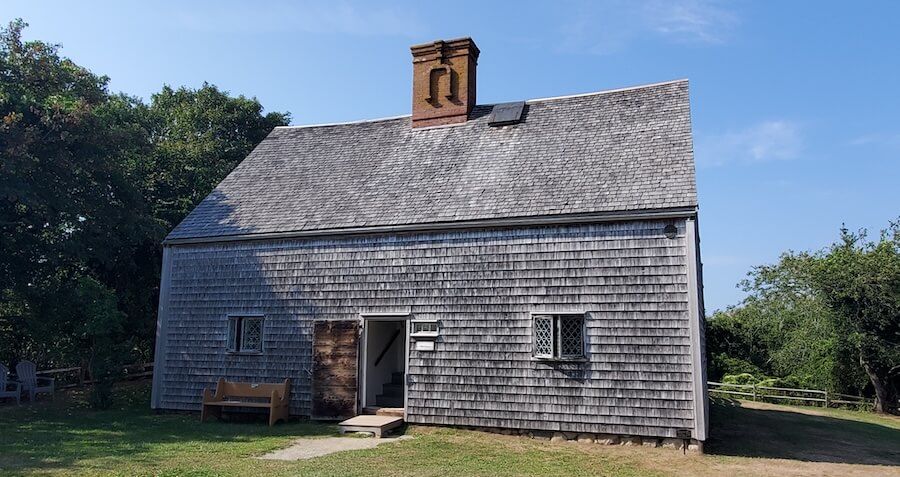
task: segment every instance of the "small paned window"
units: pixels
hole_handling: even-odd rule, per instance
[[[411,322],[411,337],[428,338],[432,338],[438,336],[438,322],[431,320],[415,320]]]
[[[584,357],[584,314],[566,314],[564,315],[533,315],[533,334],[534,354],[535,358],[552,359],[576,359]]]
[[[263,316],[229,316],[228,320],[227,349],[230,352],[253,353],[262,353]]]

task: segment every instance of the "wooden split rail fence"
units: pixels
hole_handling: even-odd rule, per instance
[[[863,407],[869,409],[874,408],[874,399],[819,390],[771,387],[748,384],[734,384],[709,381],[708,389],[711,394],[740,397],[756,401],[771,401],[827,407],[838,407],[842,406]],[[38,371],[37,375],[56,378],[56,389],[71,388],[93,383],[85,367],[71,367]],[[153,373],[153,363],[138,363],[129,365],[123,366],[123,379],[130,380],[152,377]]]
[[[769,401],[827,407],[839,407],[843,406],[862,407],[869,409],[874,408],[874,399],[857,396],[848,395],[819,390],[773,387],[750,384],[734,384],[715,382],[708,382],[708,389],[711,394],[730,396],[736,396],[757,401]]]
[[[77,367],[63,368],[38,371],[36,374],[43,377],[51,377],[56,379],[56,389],[63,389],[72,388],[94,383],[90,376],[87,367]],[[132,380],[150,377],[153,375],[153,363],[138,363],[123,366],[122,380]]]

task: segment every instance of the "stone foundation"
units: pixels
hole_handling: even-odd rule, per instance
[[[517,435],[534,439],[548,441],[554,443],[574,442],[586,444],[657,447],[695,453],[703,453],[703,442],[692,439],[666,438],[605,434],[561,432],[526,430],[504,429],[477,427],[466,427],[470,430],[507,435]]]

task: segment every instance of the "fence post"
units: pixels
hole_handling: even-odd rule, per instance
[[[825,408],[829,408],[830,406],[829,394],[827,390],[824,391],[825,395]]]
[[[759,400],[757,398],[757,389],[756,384],[753,384],[753,400],[755,401]]]

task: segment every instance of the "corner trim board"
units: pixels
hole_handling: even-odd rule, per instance
[[[163,250],[157,326],[151,396],[151,409],[161,409],[163,377],[165,370],[165,360],[164,356],[166,345],[169,299],[169,293],[171,285],[172,263],[172,248],[164,245]]]
[[[708,414],[707,391],[703,366],[703,356],[704,348],[701,342],[701,333],[700,326],[703,319],[702,312],[700,305],[701,295],[699,269],[699,243],[695,219],[690,218],[685,221],[685,240],[687,264],[688,296],[688,306],[691,348],[691,359],[693,382],[694,410],[694,438],[701,441],[705,441],[707,437],[708,425]]]

